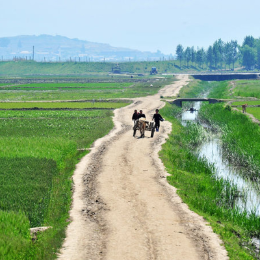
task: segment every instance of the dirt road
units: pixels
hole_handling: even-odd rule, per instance
[[[75,186],[72,209],[70,213],[72,221],[67,230],[67,236],[58,259],[83,259],[94,260],[98,259],[115,260],[130,260],[173,259],[177,260],[210,259],[228,259],[227,255],[218,238],[212,231],[203,218],[190,211],[177,195],[175,189],[167,183],[166,178],[167,174],[158,156],[158,152],[171,130],[171,123],[164,121],[159,133],[155,133],[154,138],[150,138],[150,132],[147,133],[145,138],[139,139],[139,132],[136,137],[132,137],[132,126],[131,117],[134,109],[142,109],[148,120],[151,120],[155,109],[161,107],[165,104],[160,100],[160,96],[169,96],[176,95],[181,87],[188,83],[188,76],[182,75],[175,83],[164,88],[158,94],[144,98],[137,98],[132,105],[116,110],[114,119],[115,127],[107,136],[96,141],[90,154],[84,157],[78,165],[73,178]]]

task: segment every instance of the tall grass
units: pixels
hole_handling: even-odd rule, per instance
[[[1,229],[0,236],[0,259],[7,260],[12,260],[21,259],[19,260],[28,259],[32,259],[33,255],[31,253],[31,249],[32,245],[29,228],[30,227],[29,222],[26,216],[23,212],[15,212],[11,211],[7,212],[0,210],[0,231]]]
[[[259,126],[251,121],[248,117],[241,113],[236,111],[231,111],[221,104],[209,105],[204,104],[201,109],[200,112],[201,117],[208,121],[212,125],[219,129],[222,133],[222,138],[226,156],[231,160],[240,165],[247,166],[248,170],[247,174],[252,180],[259,179],[260,175],[260,154],[259,156],[260,145]]]
[[[195,98],[199,96],[203,95],[203,93],[207,93],[213,86],[214,88],[214,83],[198,80],[191,80],[189,84],[180,89],[179,96],[182,98]]]
[[[204,216],[211,224],[215,232],[219,233],[229,253],[230,259],[253,259],[253,251],[248,250],[240,245],[245,244],[249,247],[249,241],[251,236],[260,236],[260,219],[253,214],[249,216],[246,212],[242,213],[234,207],[234,202],[237,192],[236,187],[221,179],[216,179],[213,174],[214,172],[214,167],[210,165],[202,158],[200,158],[194,154],[194,147],[203,140],[203,132],[199,126],[191,124],[184,128],[174,116],[179,113],[179,109],[174,106],[167,105],[159,112],[168,120],[172,122],[172,132],[168,140],[164,145],[160,155],[167,168],[167,171],[172,175],[168,177],[169,183],[175,186],[183,201],[188,204],[191,209]]]
[[[212,84],[212,88],[210,89],[210,93],[208,94],[208,98],[215,98],[224,99],[228,99],[230,98],[229,87],[229,81],[220,81],[218,82],[216,81],[211,83]]]

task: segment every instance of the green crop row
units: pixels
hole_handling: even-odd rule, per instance
[[[177,188],[177,192],[185,203],[187,203],[191,209],[203,216],[206,220],[210,222],[214,232],[218,233],[223,241],[228,253],[230,259],[255,259],[253,250],[250,251],[250,240],[252,236],[259,236],[260,224],[260,219],[253,214],[249,216],[245,213],[241,213],[235,208],[233,208],[236,191],[236,187],[232,186],[226,181],[214,178],[213,174],[214,170],[214,166],[209,166],[205,160],[196,156],[193,152],[196,145],[203,140],[203,131],[200,126],[191,124],[184,128],[175,116],[179,115],[180,111],[176,106],[172,106],[168,104],[160,111],[164,118],[172,122],[172,132],[169,137],[168,141],[164,144],[160,155],[167,170],[171,174],[168,178],[168,182]]]
[[[33,90],[40,91],[56,90],[61,91],[71,91],[75,90],[79,91],[84,90],[100,90],[111,89],[116,90],[126,88],[132,85],[133,85],[133,83],[125,82],[108,82],[90,83],[62,82],[58,83],[34,83],[17,85],[11,84],[9,85],[5,84],[1,84],[0,87],[0,93],[4,90],[9,90],[22,91],[20,90],[31,91]]]
[[[253,101],[240,101],[232,102],[232,107],[234,105],[235,106],[239,106],[240,104],[240,106],[246,103],[246,104],[251,105],[255,105],[253,106],[260,105],[260,100],[255,100]]]
[[[101,112],[99,111],[101,110],[89,110],[85,111],[79,110],[33,110],[35,111],[27,110],[0,110],[0,118],[8,118],[12,119],[19,118],[28,118],[26,119],[33,118],[39,118],[43,119],[54,118],[65,118],[69,119],[74,118],[101,118],[105,117],[110,114],[109,110],[106,114],[105,111]]]
[[[35,108],[50,109],[63,108],[63,109],[67,108],[74,109],[100,108],[111,109],[119,108],[128,105],[126,102],[95,102],[94,100],[91,102],[0,102],[0,109],[19,109],[32,108],[37,109]]]
[[[61,246],[62,240],[65,236],[65,232],[71,200],[71,177],[77,161],[88,152],[76,150],[90,147],[94,140],[101,137],[109,132],[113,126],[111,117],[113,113],[107,109],[98,111],[8,111],[8,117],[0,119],[0,205],[0,259],[55,259],[57,250]],[[29,233],[29,227],[49,226],[53,227],[39,235],[33,243]]]

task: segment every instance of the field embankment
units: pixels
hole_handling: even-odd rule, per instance
[[[173,60],[161,60],[163,61],[122,62],[118,63],[106,62],[45,62],[23,61],[0,61],[0,77],[13,76],[20,76],[25,77],[38,75],[50,75],[54,76],[63,75],[71,76],[76,75],[82,76],[86,75],[90,75],[94,76],[98,74],[102,76],[112,73],[113,69],[119,64],[120,69],[122,74],[128,73],[137,76],[150,75],[151,67],[156,67],[159,74],[170,73],[188,73],[192,74],[205,73],[212,73],[212,72],[212,68],[198,66],[198,64],[190,63],[189,66],[185,65],[180,66],[179,61]],[[218,69],[213,72],[221,73],[225,73],[225,71]],[[229,72],[230,74],[230,69],[226,71]],[[241,66],[238,63],[237,66]]]

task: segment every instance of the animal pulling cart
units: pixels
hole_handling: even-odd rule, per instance
[[[140,129],[141,137],[145,137],[144,136],[145,131],[151,131],[151,138],[153,138],[155,130],[155,124],[156,123],[147,121],[144,119],[140,119],[135,121],[135,124],[133,128],[133,136],[137,135],[136,134],[136,131]]]

